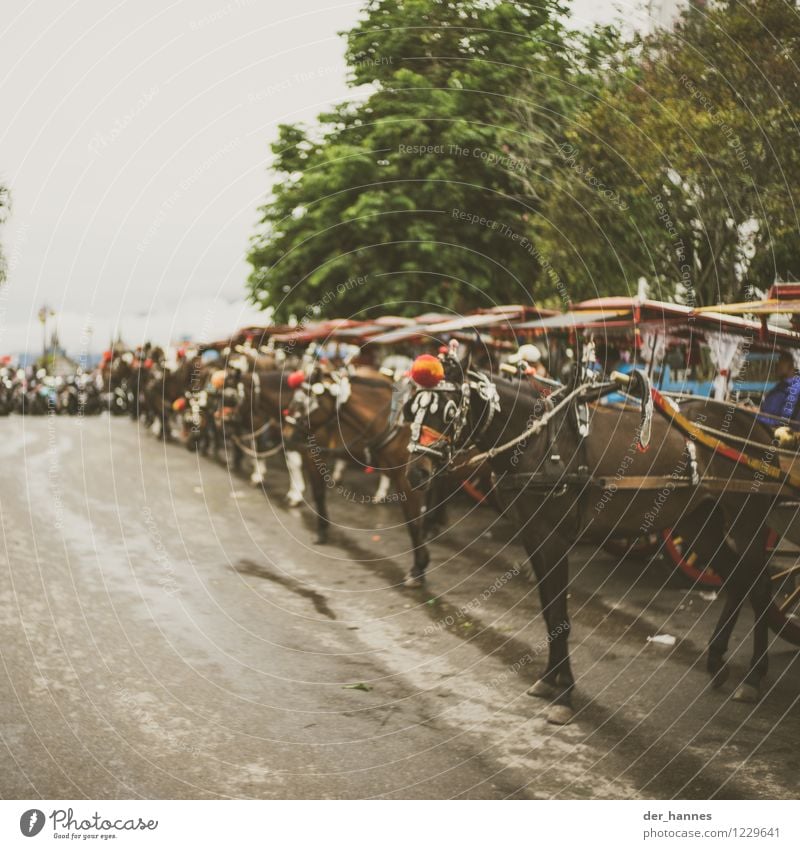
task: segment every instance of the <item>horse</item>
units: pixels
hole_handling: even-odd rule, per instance
[[[283,449],[280,443],[269,449],[269,444],[280,439],[280,424],[284,411],[291,401],[293,390],[288,386],[286,372],[272,370],[264,371],[255,370],[243,374],[237,371],[229,374],[225,381],[235,385],[236,404],[223,418],[223,425],[229,431],[234,450],[234,470],[239,470],[243,454],[253,459],[254,469],[250,479],[254,485],[262,484],[266,470],[264,458]],[[303,500],[304,484],[302,472],[302,460],[296,451],[286,450],[285,455],[290,478],[290,487],[286,497],[290,506],[298,506]]]
[[[572,721],[574,680],[569,657],[569,550],[577,540],[601,543],[611,536],[635,536],[674,527],[724,579],[725,604],[708,645],[707,668],[716,688],[729,677],[724,655],[739,612],[748,597],[755,615],[753,653],[746,676],[732,697],[739,701],[756,702],[768,665],[767,613],[771,600],[765,553],[766,518],[774,499],[769,486],[761,486],[757,472],[723,457],[679,432],[666,418],[654,417],[650,442],[657,450],[641,451],[642,412],[632,406],[618,407],[584,404],[592,387],[565,388],[549,396],[523,381],[494,377],[470,368],[450,353],[415,364],[412,372],[420,386],[404,407],[404,417],[412,423],[411,452],[423,454],[436,470],[457,468],[473,450],[490,463],[498,493],[516,521],[516,530],[536,579],[547,632],[548,661],[544,672],[527,693],[548,700],[547,721],[558,725]],[[753,416],[718,402],[700,397],[683,403],[680,411],[689,420],[737,437],[769,444],[772,436]],[[413,571],[408,578],[413,587],[425,576]],[[764,453],[763,464],[776,467],[777,459]]]
[[[192,389],[192,382],[203,369],[203,363],[200,356],[181,357],[176,366],[171,366],[163,362],[157,362],[153,364],[144,388],[144,398],[147,409],[153,420],[159,422],[158,439],[170,442],[172,438],[170,420],[173,403],[178,399],[185,396],[186,391]]]
[[[394,401],[395,383],[385,375],[370,368],[332,369],[318,364],[289,376],[288,383],[296,389],[284,421],[284,443],[301,451],[315,506],[317,519],[316,544],[327,544],[330,524],[325,493],[335,484],[332,475],[332,464],[335,459],[344,457],[358,465],[378,470],[390,478],[404,513],[413,553],[413,571],[422,574],[429,561],[429,554],[424,543],[422,521],[424,502],[423,494],[410,484],[407,474],[409,427],[399,420],[399,409]]]
[[[195,359],[190,378],[190,384],[183,396],[173,402],[172,409],[181,414],[182,434],[186,448],[191,452],[199,452],[203,457],[207,456],[212,448],[216,459],[220,446],[220,436],[215,415],[217,403],[217,391],[213,384],[213,377],[220,369],[220,361],[214,361],[197,366],[199,361]]]

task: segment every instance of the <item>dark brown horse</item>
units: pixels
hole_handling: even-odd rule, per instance
[[[388,476],[394,488],[394,494],[402,506],[413,551],[413,573],[423,574],[430,558],[422,534],[423,494],[411,485],[407,476],[409,427],[399,420],[399,410],[393,402],[394,383],[383,374],[368,368],[360,368],[351,373],[344,369],[334,370],[317,366],[304,374],[290,405],[284,431],[287,445],[301,450],[317,513],[317,544],[327,543],[330,523],[326,498],[327,491],[335,485],[333,478],[333,462],[341,456],[362,467],[370,467]]]
[[[292,392],[287,385],[285,373],[274,370],[254,370],[248,373],[232,372],[226,379],[226,393],[229,385],[235,386],[235,405],[223,418],[223,431],[226,444],[232,445],[234,454],[234,471],[240,471],[242,459],[246,456],[254,463],[250,479],[252,484],[259,485],[263,483],[266,470],[265,460],[281,451],[281,426],[282,412],[290,402]]]
[[[718,687],[729,675],[723,659],[740,609],[748,598],[755,614],[754,648],[749,671],[733,698],[749,702],[758,698],[760,683],[767,670],[767,613],[771,600],[765,568],[765,520],[776,494],[748,468],[731,462],[687,438],[660,416],[653,420],[649,450],[639,451],[640,410],[636,407],[584,406],[579,395],[556,414],[554,407],[567,388],[547,399],[521,381],[500,379],[463,367],[452,355],[442,357],[443,380],[417,391],[404,410],[412,425],[412,450],[423,452],[438,467],[458,467],[469,448],[488,453],[498,489],[513,519],[537,581],[547,631],[548,663],[541,677],[527,692],[552,701],[547,720],[559,725],[571,721],[573,680],[568,647],[570,624],[568,612],[569,552],[578,540],[602,543],[610,537],[633,536],[675,527],[725,580],[726,602],[708,648],[708,669]],[[769,444],[771,435],[751,415],[706,399],[688,401],[681,410],[691,420],[737,436]],[[766,464],[776,466],[774,455],[762,457]],[[583,426],[588,414],[588,435]]]
[[[173,411],[173,403],[191,389],[194,381],[203,368],[203,361],[199,356],[183,357],[176,365],[171,366],[162,362],[154,363],[149,373],[144,390],[144,397],[148,411],[160,425],[158,438],[167,442],[171,441],[171,415]]]

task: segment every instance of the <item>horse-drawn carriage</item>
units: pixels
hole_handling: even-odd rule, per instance
[[[516,333],[547,337],[546,346],[552,349],[554,340],[575,344],[579,335],[592,340],[599,350],[599,369],[609,372],[615,367],[642,368],[662,394],[676,401],[696,396],[713,396],[716,400],[757,405],[770,384],[771,368],[776,352],[786,350],[800,353],[800,338],[791,330],[731,315],[732,309],[747,313],[748,304],[702,310],[671,304],[628,298],[606,298],[583,302],[566,314],[515,326]],[[676,567],[694,583],[716,588],[722,582],[687,539],[667,528],[660,534],[646,533],[632,539],[610,538],[602,544],[611,553],[650,557],[662,551]],[[773,524],[781,533],[772,533],[767,544],[777,581],[781,582],[777,595],[782,599],[773,613],[775,627],[791,640],[800,643],[800,630],[792,613],[798,599],[791,595],[795,571],[786,559],[792,556],[793,543],[800,543],[800,535],[791,541],[794,513],[790,499],[775,509]],[[761,304],[763,318],[767,309],[777,312],[798,308],[791,302],[772,300]],[[607,397],[621,401],[620,395],[612,394]]]
[[[800,339],[790,330],[658,302],[617,300],[582,304],[566,315],[512,305],[462,316],[424,315],[412,321],[389,316],[382,320],[306,322],[291,328],[254,328],[220,350],[225,368],[233,371],[232,439],[259,459],[259,436],[272,420],[282,421],[283,450],[300,452],[310,486],[319,542],[327,540],[329,524],[326,496],[333,482],[332,460],[344,457],[390,477],[409,532],[413,564],[405,582],[410,589],[423,586],[428,563],[424,487],[437,480],[466,481],[480,468],[491,472],[498,507],[514,517],[513,527],[537,576],[547,631],[548,666],[530,694],[553,700],[552,722],[571,719],[567,598],[569,553],[579,539],[599,544],[654,534],[724,579],[725,605],[710,644],[708,667],[717,686],[728,676],[723,656],[740,608],[749,599],[755,615],[753,660],[736,698],[753,701],[766,670],[769,627],[800,644],[796,615],[798,567],[794,560],[779,566],[774,541],[794,535],[790,505],[800,482],[793,469],[797,455],[777,445],[756,408],[742,404],[746,357],[800,347]],[[559,379],[546,378],[507,356],[527,340],[536,340]],[[387,356],[420,353],[410,366],[411,391],[398,399],[396,372],[379,368]],[[191,386],[194,358],[185,364],[184,393]],[[704,376],[698,366],[711,364],[713,371]],[[247,367],[231,364],[242,356]],[[629,374],[614,373],[627,364]]]

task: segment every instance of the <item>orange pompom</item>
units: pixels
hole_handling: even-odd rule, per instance
[[[179,412],[183,410],[186,406],[186,399],[184,397],[176,399],[173,403],[172,407],[174,411]]]
[[[306,377],[304,371],[299,370],[293,372],[288,376],[287,381],[289,388],[294,389],[298,388],[304,382]]]
[[[225,383],[226,376],[226,372],[223,370],[217,370],[212,374],[211,379],[211,384],[215,390],[219,390],[223,388]]]
[[[411,376],[415,383],[424,388],[431,388],[437,385],[444,377],[444,368],[442,362],[438,358],[428,354],[417,356],[411,367]]]

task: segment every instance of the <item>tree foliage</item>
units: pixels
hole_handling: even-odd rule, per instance
[[[776,276],[800,275],[797,211],[799,201],[800,19],[793,1],[751,0],[691,8],[675,29],[623,42],[611,27],[580,34],[566,28],[559,4],[473,0],[367,0],[360,23],[346,35],[353,98],[321,115],[314,127],[283,125],[272,147],[274,184],[250,250],[252,298],[275,309],[278,319],[298,314],[352,315],[372,311],[420,311],[432,305],[461,310],[502,302],[562,303],[596,295],[634,293],[643,276],[654,296],[704,304],[737,297],[748,284],[765,289]]]
[[[646,278],[654,295],[705,304],[740,298],[747,286],[767,288],[776,277],[800,274],[797,212],[800,189],[798,121],[800,117],[800,19],[795,5],[781,0],[752,0],[690,10],[676,29],[627,45],[606,73],[603,97],[569,129],[539,223],[541,244],[571,289],[581,294],[635,292],[638,277]]]
[[[583,48],[560,23],[562,9],[554,3],[411,0],[369,0],[361,22],[347,36],[351,83],[366,94],[319,116],[318,127],[282,126],[273,150],[275,186],[261,212],[261,224],[250,251],[252,295],[274,308],[279,318],[305,313],[315,303],[327,314],[350,315],[365,310],[419,311],[432,304],[459,310],[501,302],[528,302],[543,289],[552,296],[534,239],[539,200],[532,189],[547,177],[540,172],[540,147],[562,138],[568,115],[580,109],[587,96],[587,85],[574,84],[582,73],[589,80]],[[521,129],[520,115],[536,116],[534,133]],[[343,289],[342,297],[325,297]]]

